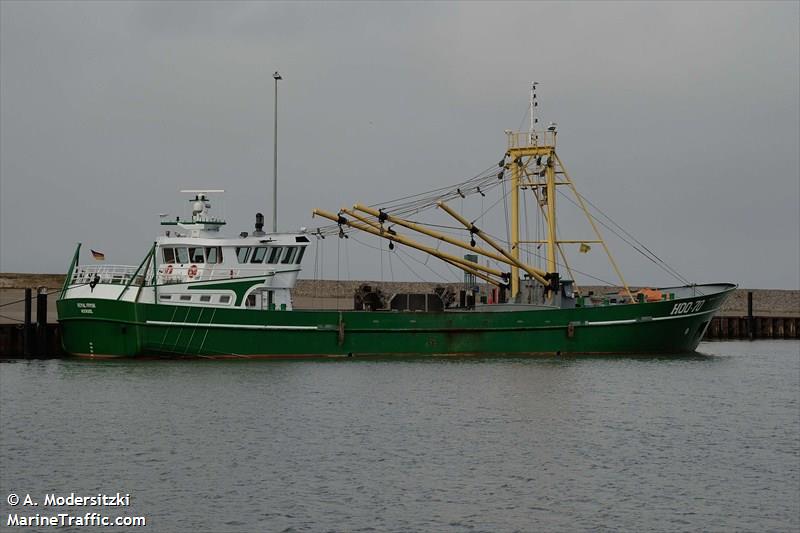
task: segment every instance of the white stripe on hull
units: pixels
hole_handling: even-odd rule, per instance
[[[320,329],[316,326],[287,326],[265,325],[239,324],[225,324],[203,323],[169,322],[171,321],[156,321],[148,320],[145,324],[163,326],[217,328],[240,329],[265,330],[315,330]]]
[[[597,326],[600,325],[614,325],[629,324],[650,321],[658,321],[685,318],[715,313],[716,309],[694,313],[679,315],[658,317],[648,318],[646,321],[640,318],[636,319],[615,320],[609,321],[588,321],[584,323],[576,323],[575,325]]]

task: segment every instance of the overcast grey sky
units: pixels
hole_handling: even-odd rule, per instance
[[[225,188],[224,209],[230,234],[252,229],[253,213],[261,211],[271,220],[273,70],[285,76],[279,88],[279,224],[283,230],[323,224],[309,215],[313,207],[335,210],[355,202],[374,203],[458,182],[496,163],[505,149],[504,129],[525,128],[529,81],[538,79],[541,117],[559,122],[559,153],[582,193],[687,277],[696,282],[731,281],[746,287],[798,288],[800,263],[800,2],[656,2],[470,3],[354,2],[237,3],[1,2],[0,7],[0,272],[65,272],[76,242],[105,252],[109,263],[138,264],[159,231],[158,213],[182,213],[186,205],[179,188]],[[399,262],[390,260],[371,247],[325,239],[325,278],[339,277],[417,279]],[[611,240],[631,284],[662,284],[674,282],[650,263]],[[613,280],[596,248],[578,268]],[[563,222],[566,230],[589,236],[580,226]],[[305,278],[313,276],[314,256],[307,258]],[[417,274],[437,280],[425,266],[416,265]],[[501,212],[490,227],[504,234]],[[452,278],[451,274],[431,261],[428,266]],[[374,236],[359,241],[377,247]]]

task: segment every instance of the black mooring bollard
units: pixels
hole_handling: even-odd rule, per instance
[[[748,338],[753,341],[755,332],[754,329],[753,304],[753,291],[748,291],[747,295],[747,299],[748,311],[747,310]]]
[[[32,288],[25,288],[24,311],[23,347],[23,354],[25,358],[30,358],[32,355],[33,335],[32,318]]]
[[[48,348],[47,341],[47,289],[44,287],[39,287],[37,293],[37,311],[36,334],[36,357],[46,357]]]

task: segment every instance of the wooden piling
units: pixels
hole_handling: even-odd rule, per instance
[[[706,336],[710,338],[715,339],[720,337],[720,329],[718,320],[712,319],[712,320],[707,331]]]
[[[32,317],[32,288],[25,288],[24,307],[23,336],[23,356],[29,359],[32,355],[33,336]]]
[[[37,296],[36,336],[36,356],[41,358],[46,357],[48,348],[47,339],[47,289],[44,287],[38,287]]]

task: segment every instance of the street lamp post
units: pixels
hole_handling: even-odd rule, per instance
[[[277,110],[278,88],[278,81],[283,79],[279,72],[275,70],[273,77],[275,81],[274,104],[274,148],[273,175],[274,179],[273,186],[273,232],[277,232]]]

